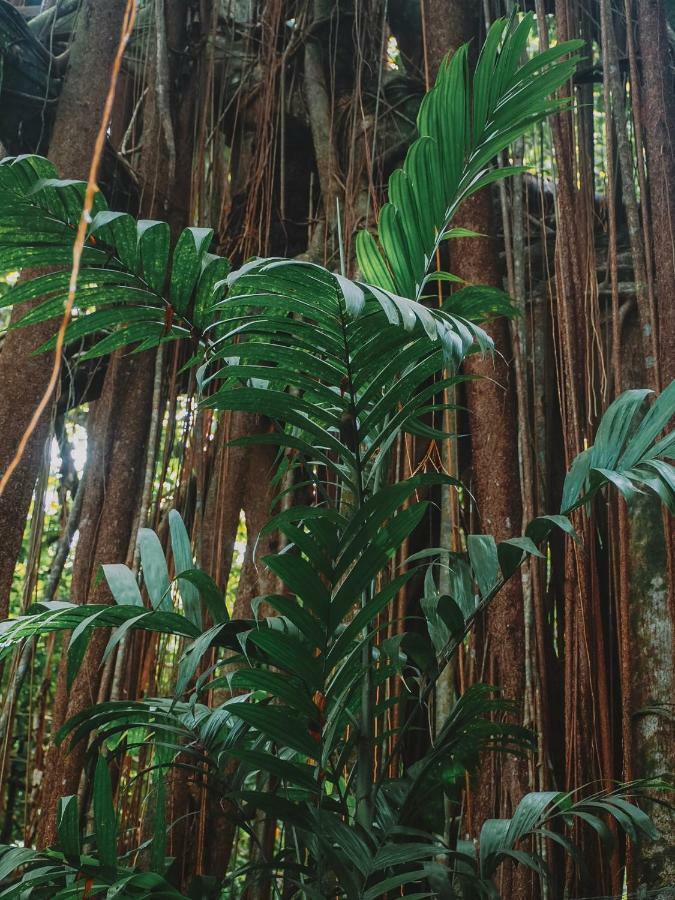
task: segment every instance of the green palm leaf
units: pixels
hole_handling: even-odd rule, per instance
[[[587,502],[605,485],[612,484],[628,501],[645,489],[655,493],[671,512],[675,512],[675,469],[669,461],[675,457],[675,432],[671,431],[660,438],[675,413],[675,380],[664,389],[650,407],[644,402],[651,392],[647,390],[632,390],[624,392],[609,407],[600,423],[594,444],[576,457],[565,480],[561,508],[566,513]]]
[[[485,332],[472,321],[444,310],[430,309],[377,288],[350,281],[313,264],[279,260],[251,262],[228,278],[228,294],[214,305],[220,317],[206,333],[213,332],[208,363],[200,374],[202,389],[209,392],[204,404],[217,408],[260,412],[277,424],[274,430],[261,439],[299,453],[308,470],[319,466],[332,473],[345,488],[363,499],[380,474],[395,438],[402,431],[419,429],[422,416],[440,412],[439,391],[461,379],[455,374],[439,383],[433,379],[447,366],[454,372],[468,352],[475,348],[490,350],[493,344]]]
[[[642,794],[653,785],[649,782],[637,782],[611,791],[606,791],[576,800],[572,794],[556,792],[533,792],[525,795],[518,805],[511,819],[494,819],[485,821],[480,834],[480,870],[483,878],[492,879],[501,863],[509,859],[525,865],[546,879],[549,873],[543,858],[536,852],[528,852],[519,848],[520,841],[531,835],[540,835],[561,844],[567,852],[576,857],[576,848],[569,840],[551,827],[563,822],[570,824],[576,819],[594,829],[610,847],[613,842],[613,836],[606,823],[606,819],[613,819],[634,842],[643,836],[652,839],[659,835],[651,821],[636,803],[626,798]]]
[[[161,342],[193,336],[193,321],[184,317],[190,307],[203,328],[209,320],[214,280],[221,280],[230,269],[227,261],[219,257],[216,266],[207,251],[213,232],[208,229],[185,228],[171,253],[168,224],[156,221],[136,221],[128,214],[109,211],[103,195],[97,192],[84,251],[72,320],[66,332],[66,345],[94,336],[97,340],[88,349],[84,357],[101,356],[125,345],[138,343],[145,349]],[[0,163],[0,271],[9,271],[29,266],[49,270],[20,282],[2,296],[2,306],[38,301],[17,323],[19,327],[59,318],[63,313],[69,286],[73,244],[83,204],[84,182],[60,179],[51,163],[37,156],[5,158]],[[172,272],[170,290],[166,283],[170,260]],[[49,340],[40,350],[52,349],[56,339]]]
[[[571,41],[534,56],[528,63],[520,64],[533,23],[533,14],[526,14],[519,23],[515,18],[497,20],[491,27],[479,57],[473,79],[468,76],[468,45],[463,46],[442,64],[435,84],[422,101],[417,122],[419,137],[409,149],[402,168],[393,173],[389,182],[389,201],[380,211],[377,240],[366,230],[357,235],[358,262],[365,279],[399,295],[419,300],[423,295],[438,248],[447,236],[450,222],[463,201],[485,185],[519,171],[512,167],[490,169],[497,155],[531,128],[567,102],[548,98],[569,79],[576,68],[581,41]]]

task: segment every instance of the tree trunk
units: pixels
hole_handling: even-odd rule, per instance
[[[126,5],[125,0],[87,0],[80,13],[71,52],[70,63],[61,95],[48,155],[62,177],[81,178],[86,175],[109,85],[109,75],[118,45]],[[0,473],[6,471],[49,381],[53,358],[52,354],[32,355],[55,331],[54,320],[40,325],[8,332],[0,353]],[[50,431],[51,406],[45,410],[20,463],[0,500],[0,533],[3,537],[0,553],[0,619],[7,618],[9,595],[15,563],[20,550],[24,527],[45,443]],[[12,311],[12,324],[37,302]]]
[[[648,169],[649,199],[658,318],[660,360],[663,388],[675,378],[675,196],[673,188],[675,184],[675,100],[673,70],[673,58],[670,50],[664,4],[663,0],[637,0],[638,46],[642,70],[641,97],[641,111]]]
[[[266,567],[262,559],[278,550],[278,532],[269,533],[261,537],[260,532],[270,518],[272,500],[276,492],[271,484],[277,453],[276,448],[266,445],[257,445],[251,448],[248,459],[247,486],[244,497],[243,508],[247,531],[247,545],[240,576],[234,613],[235,617],[246,618],[252,614],[252,601],[258,596],[271,593],[278,588],[277,579]],[[262,615],[270,612],[269,607],[267,611],[261,610]]]
[[[515,384],[510,371],[511,348],[507,321],[501,319],[490,328],[498,352],[492,361],[470,356],[466,364],[467,372],[482,377],[467,384],[467,401],[471,439],[471,489],[476,499],[480,532],[491,534],[498,541],[518,535],[522,514],[520,492]],[[480,635],[479,659],[485,654],[487,665],[485,680],[500,687],[504,697],[520,702],[524,696],[525,682],[523,597],[520,583],[513,578],[487,611]],[[503,286],[496,242],[491,192],[486,189],[464,204],[455,224],[488,236],[461,240],[452,256],[452,271],[470,283]],[[433,79],[444,56],[468,40],[476,41],[479,30],[480,4],[457,0],[450,4],[434,0],[429,3],[424,30],[427,45],[424,56],[429,79]],[[527,788],[527,767],[522,761],[510,758],[483,767],[476,793],[472,798],[471,821],[472,833],[477,834],[484,819],[511,813]],[[503,896],[524,897],[532,878],[522,869],[502,872],[500,887]]]
[[[104,603],[112,601],[105,581],[96,581],[101,563],[126,562],[144,472],[145,450],[153,389],[153,353],[132,356],[116,353],[110,361],[102,395],[90,417],[88,457],[85,476],[87,480],[80,523],[80,535],[73,568],[72,596],[75,603]],[[57,801],[60,796],[77,793],[84,762],[86,744],[83,740],[71,747],[68,741],[57,747],[53,745],[48,753],[38,846],[51,846],[56,839],[55,814]],[[69,689],[66,679],[65,652],[60,666],[54,720],[55,727],[97,702],[100,675],[100,661],[108,639],[108,630],[93,630],[79,674]]]
[[[230,442],[251,434],[254,430],[254,415],[240,412],[225,412],[219,419],[215,440],[217,445],[212,473],[206,493],[203,516],[199,530],[199,565],[215,580],[219,587],[225,590],[230,575],[238,528],[246,490],[251,447],[231,446]]]
[[[673,680],[673,633],[671,608],[672,598],[667,572],[667,557],[661,505],[657,498],[648,494],[637,495],[629,506],[626,546],[629,613],[629,627],[632,664],[630,695],[631,724],[634,749],[634,778],[661,778],[672,768],[672,749],[675,744],[675,729],[672,714]],[[654,822],[660,834],[656,840],[644,843],[632,855],[631,890],[662,900],[672,900],[675,896],[675,859],[671,850],[675,844],[675,811],[669,806],[644,800],[641,805]],[[622,358],[623,388],[634,388],[644,383],[645,374],[640,346],[639,322],[626,324]]]
[[[630,530],[628,545],[630,564],[630,620],[633,655],[632,707],[633,711],[633,734],[635,745],[635,777],[654,778],[663,776],[671,768],[675,733],[671,712],[673,677],[672,646],[672,622],[669,612],[669,595],[666,571],[666,558],[659,504],[655,498],[643,494],[632,504],[629,512]],[[675,883],[675,859],[671,850],[675,844],[675,814],[668,805],[642,802],[642,806],[652,818],[660,833],[659,839],[644,844],[634,856],[638,889],[651,892],[672,887]],[[652,894],[664,900],[675,896],[675,891]]]
[[[275,578],[264,565],[263,558],[276,550],[277,533],[260,537],[260,531],[269,519],[274,491],[270,483],[276,454],[275,448],[264,445],[248,447],[229,447],[226,442],[240,436],[253,434],[266,426],[255,415],[241,413],[225,414],[219,425],[218,439],[222,441],[216,457],[215,469],[209,488],[202,527],[203,548],[202,563],[219,585],[225,586],[230,573],[239,518],[243,510],[247,532],[247,544],[240,574],[233,614],[233,618],[251,618],[253,601],[257,596],[275,591]],[[210,875],[222,878],[227,871],[236,830],[236,808],[228,801],[222,801],[219,794],[236,770],[236,764],[231,763],[223,774],[223,783],[212,787],[205,800],[204,871]],[[270,610],[260,609],[260,615],[266,615]]]
[[[145,451],[151,417],[155,369],[155,351],[133,356],[126,351],[116,351],[110,360],[101,397],[90,415],[88,435],[90,441],[85,476],[87,480],[79,539],[73,569],[73,596],[76,602],[108,602],[111,598],[105,585],[97,582],[98,568],[103,563],[126,562],[134,548],[130,547],[142,492],[146,460]],[[165,105],[169,88],[169,74],[159,61],[163,58],[158,49],[151,51],[155,78],[146,98],[140,178],[145,188],[142,204],[143,212],[150,216],[165,212],[171,226],[174,241],[185,224],[191,167],[181,155],[179,169],[176,165],[176,144],[165,118],[170,112]],[[70,690],[67,685],[65,659],[60,664],[54,720],[57,727],[99,700],[100,662],[108,638],[107,631],[94,630],[90,639],[81,671]],[[38,844],[48,847],[55,839],[55,811],[58,797],[77,792],[86,750],[84,741],[73,747],[51,747],[47,767],[51,777],[46,785]],[[191,128],[180,133],[180,152],[189,152]]]
[[[466,383],[471,447],[471,490],[476,500],[478,523],[476,530],[494,536],[497,542],[519,534],[522,515],[518,458],[517,415],[508,323],[502,318],[489,329],[497,350],[493,360],[483,360],[476,356],[468,358],[465,369],[480,379]],[[521,582],[513,577],[492,602],[479,629],[476,649],[479,678],[498,687],[505,698],[522,704],[525,693],[525,653],[523,596]],[[472,805],[472,832],[476,835],[486,818],[510,816],[528,786],[526,762],[514,757],[499,757],[482,766]],[[489,238],[463,239],[453,271],[469,282],[501,286],[496,241]],[[483,192],[466,203],[460,216],[461,226],[486,235],[495,234],[490,193]],[[504,897],[531,897],[532,876],[522,867],[501,872],[500,891]],[[485,672],[479,671],[485,659]]]

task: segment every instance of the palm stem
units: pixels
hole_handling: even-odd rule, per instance
[[[369,829],[372,821],[371,802],[372,785],[371,781],[373,736],[372,731],[372,690],[370,628],[366,625],[362,639],[361,658],[363,674],[361,685],[361,697],[358,740],[357,745],[356,820],[363,827]],[[356,505],[358,510],[362,508],[364,500],[364,482],[358,430],[356,397],[347,332],[347,317],[341,303],[342,330],[346,371],[346,384],[349,401],[350,430],[353,437],[353,449],[355,464]],[[369,599],[370,591],[363,591],[361,598],[361,608],[365,607]]]

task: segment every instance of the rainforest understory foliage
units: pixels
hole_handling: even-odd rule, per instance
[[[0,741],[0,897],[423,898],[671,897],[675,884],[672,790],[672,621],[675,490],[675,324],[673,10],[661,0],[535,0],[531,10],[495,0],[368,0],[364,3],[69,0],[32,6],[0,0]]]

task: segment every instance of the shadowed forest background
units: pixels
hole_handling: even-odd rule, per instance
[[[0,157],[38,154],[49,159],[62,179],[87,179],[111,84],[115,84],[97,181],[110,209],[168,223],[173,244],[187,225],[214,229],[208,248],[238,268],[252,257],[287,257],[365,280],[356,258],[356,233],[376,226],[388,183],[415,138],[418,111],[447,54],[468,42],[471,68],[494,20],[514,12],[511,0],[140,0],[120,67],[116,58],[130,5],[124,0],[0,0]],[[432,281],[426,304],[439,308],[463,282],[505,291],[518,315],[491,317],[484,326],[497,352],[467,356],[462,372],[470,377],[446,388],[441,432],[400,432],[391,448],[391,481],[445,472],[464,486],[421,481],[410,499],[429,503],[388,562],[383,580],[398,578],[405,561],[431,547],[462,555],[469,535],[492,535],[497,543],[524,534],[532,519],[560,510],[563,482],[575,458],[594,442],[601,416],[623,391],[645,387],[660,395],[675,379],[675,11],[671,0],[525,0],[518,12],[535,14],[525,55],[580,38],[579,63],[558,93],[572,102],[515,137],[496,164],[524,168],[469,197],[452,221],[458,235],[440,244],[433,267],[461,278]],[[34,353],[55,334],[59,319],[11,328],[38,303],[6,293],[43,270],[29,260],[4,267],[0,251],[0,477],[18,462],[0,497],[0,620],[18,617],[40,602],[113,603],[101,565],[126,564],[142,588],[138,530],[154,529],[174,575],[179,572],[171,510],[178,510],[187,531],[187,554],[221,594],[232,619],[252,620],[261,610],[256,597],[281,594],[282,573],[261,563],[295,543],[283,529],[263,530],[271,515],[317,501],[316,489],[297,467],[278,468],[271,416],[252,410],[200,406],[200,379],[188,341],[160,343],[134,353],[120,343],[103,356],[90,353],[101,334],[87,334],[65,346],[58,384],[19,458],[16,453],[51,379],[54,352]],[[525,794],[662,779],[673,766],[673,526],[667,507],[675,482],[664,462],[662,492],[626,493],[625,481],[568,515],[580,540],[552,531],[543,554],[530,555],[463,637],[406,737],[401,755],[409,766],[427,754],[457,698],[478,682],[496,686],[515,706],[488,711],[494,719],[533,730],[538,740],[524,754],[485,751],[446,775],[446,834],[475,838],[486,819],[510,817]],[[61,633],[29,639],[0,662],[0,844],[48,848],[64,842],[62,796],[78,796],[74,830],[91,831],[98,770],[88,744],[53,740],[63,724],[97,705],[173,696],[186,636],[131,629],[108,653],[109,629],[87,630],[73,678]],[[104,734],[121,861],[148,868],[157,807],[165,809],[167,874],[178,896],[267,898],[344,895],[294,892],[292,880],[263,867],[289,844],[274,807],[241,811],[222,787],[237,776],[237,758],[224,755],[218,775],[194,762],[205,749],[196,730],[170,759],[146,755],[144,724],[131,718],[126,730]],[[594,828],[573,830],[586,869],[539,834],[528,847],[543,847],[551,882],[508,858],[493,877],[499,897],[675,897],[675,820],[659,789],[639,799],[660,835],[639,843],[621,820],[609,826],[614,848],[604,851]],[[374,734],[396,733],[429,678],[416,662],[378,682]],[[374,648],[401,635],[407,616],[422,634],[430,583],[420,567],[379,613]],[[381,891],[348,896],[475,896],[392,883]],[[242,683],[209,687],[209,704],[258,688]],[[283,773],[256,771],[257,789],[271,792]],[[194,676],[209,678],[219,653],[210,646]],[[76,879],[57,896],[91,896],[89,882]],[[452,597],[456,586],[442,566],[434,590]],[[0,241],[17,223],[0,208]],[[373,778],[394,761],[374,754]],[[0,896],[12,869],[0,860]]]

